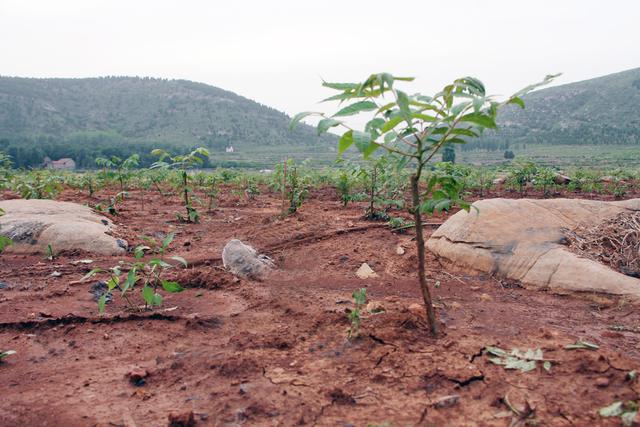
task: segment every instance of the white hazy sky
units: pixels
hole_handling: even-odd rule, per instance
[[[433,92],[452,79],[470,74],[483,80],[490,93],[507,94],[552,73],[565,73],[557,83],[572,82],[640,66],[640,0],[567,0],[347,1],[315,1],[273,0],[268,1],[214,0],[205,1],[121,0],[0,0],[0,75],[32,77],[88,77],[110,75],[147,76],[195,80],[224,88],[291,114],[310,109],[328,93],[320,86],[321,78],[331,81],[361,80],[373,72],[385,71],[419,78],[410,92]]]

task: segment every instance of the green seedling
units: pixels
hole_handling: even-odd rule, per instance
[[[160,255],[164,255],[169,246],[173,241],[175,236],[175,232],[170,232],[159,242],[155,239],[149,236],[143,235],[139,237],[149,246],[139,246],[134,249],[136,250],[150,251]]]
[[[45,259],[51,261],[52,261],[56,258],[55,253],[52,244],[48,244],[46,250],[46,254]]]
[[[199,223],[200,216],[192,204],[192,195],[193,191],[189,185],[189,178],[188,169],[205,164],[203,160],[209,157],[209,151],[202,147],[200,147],[187,154],[173,156],[165,150],[157,149],[152,150],[151,154],[160,159],[151,166],[152,169],[168,170],[171,169],[178,169],[180,180],[180,187],[186,212],[186,217],[180,213],[176,213],[176,218],[181,222]]]
[[[347,333],[347,339],[350,340],[358,337],[360,333],[361,319],[361,315],[362,309],[365,303],[367,298],[366,293],[366,288],[361,288],[353,293],[352,296],[354,300],[354,309],[349,312],[348,317],[351,323]]]
[[[158,291],[160,287],[169,294],[183,291],[182,287],[178,282],[165,280],[162,275],[168,270],[180,264],[186,267],[188,263],[182,257],[174,256],[169,258],[179,263],[173,265],[159,258],[154,258],[148,261],[142,261],[146,253],[151,249],[147,246],[139,245],[134,250],[135,262],[129,263],[121,261],[118,265],[106,270],[99,268],[94,269],[84,276],[82,281],[101,273],[106,273],[109,277],[106,282],[108,290],[98,299],[98,307],[101,315],[104,311],[107,300],[112,291],[119,290],[121,295],[130,309],[135,310],[140,309],[131,301],[130,296],[137,286],[141,288],[141,295],[144,302],[144,310],[162,305],[163,297]],[[161,250],[166,250],[170,240]],[[127,268],[128,272],[123,274],[123,268]]]

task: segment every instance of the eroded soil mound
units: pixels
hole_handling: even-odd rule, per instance
[[[640,278],[640,211],[624,211],[615,217],[593,227],[582,226],[566,232],[570,248],[575,252],[585,257],[609,266],[622,273],[633,277]]]

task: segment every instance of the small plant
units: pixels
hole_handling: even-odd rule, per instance
[[[367,298],[366,293],[366,288],[362,288],[355,291],[352,295],[354,302],[354,308],[349,312],[348,317],[351,323],[347,333],[347,339],[350,340],[358,337],[360,333],[361,319],[361,313]]]
[[[33,171],[27,174],[17,175],[14,178],[13,189],[20,194],[21,197],[25,199],[54,199],[62,189],[59,177],[53,175],[46,171]]]
[[[619,417],[622,423],[622,425],[626,427],[634,425],[640,406],[638,401],[629,401],[625,402],[617,401],[610,405],[602,408],[598,411],[599,415],[604,418],[615,417]]]
[[[389,226],[392,230],[401,231],[405,230],[414,226],[414,222],[413,221],[409,221],[402,217],[390,217],[388,223]]]
[[[152,169],[167,169],[174,168],[179,171],[181,189],[183,196],[184,205],[186,212],[186,217],[180,213],[176,213],[176,217],[179,221],[184,222],[199,223],[200,216],[196,209],[192,206],[192,202],[190,194],[194,191],[189,187],[189,180],[188,169],[204,164],[204,159],[209,158],[209,151],[203,147],[199,147],[187,154],[173,156],[166,151],[161,149],[155,149],[150,153],[160,159],[151,166]]]
[[[543,197],[547,198],[551,196],[551,189],[555,186],[555,182],[556,172],[550,168],[544,167],[540,167],[542,168],[537,168],[534,180],[535,180],[535,186],[541,189],[543,193]]]
[[[533,180],[536,174],[537,170],[536,166],[533,162],[525,160],[518,160],[513,164],[509,174],[508,181],[511,186],[517,186],[519,191],[522,196],[526,195],[526,185]]]
[[[81,279],[85,280],[101,273],[107,273],[110,278],[106,281],[107,289],[98,300],[98,306],[100,314],[104,312],[106,303],[111,297],[112,291],[119,290],[121,295],[130,309],[139,310],[138,306],[133,303],[129,297],[138,284],[141,288],[141,295],[144,302],[144,309],[155,307],[162,305],[163,297],[158,291],[160,287],[170,294],[183,291],[182,286],[177,282],[165,280],[163,274],[175,266],[159,258],[154,258],[146,262],[142,261],[150,247],[139,245],[134,250],[136,262],[130,263],[122,262],[118,265],[106,270],[98,268],[91,271]],[[178,256],[172,256],[171,258],[186,267],[187,263],[184,259]],[[122,268],[128,268],[127,275],[122,274]],[[163,252],[170,242],[162,246]]]
[[[56,257],[52,244],[48,244],[46,250],[46,254],[45,259],[51,261],[53,261],[55,258]]]
[[[122,159],[117,156],[112,156],[109,158],[98,157],[95,161],[97,165],[102,166],[105,170],[108,169],[114,171],[119,183],[121,192],[125,191],[127,182],[131,176],[131,170],[139,165],[139,154],[134,154],[125,159]]]
[[[306,199],[309,193],[309,181],[307,176],[301,174],[298,167],[293,159],[289,159],[280,164],[276,165],[272,178],[271,188],[275,191],[281,193],[283,205],[283,215],[290,215],[296,213]],[[301,165],[304,166],[305,162]]]
[[[141,250],[145,251],[147,250],[153,253],[164,255],[169,246],[172,242],[175,236],[175,232],[170,232],[159,242],[153,238],[148,236],[143,235],[139,237],[149,246],[139,246],[135,249],[139,251]]]

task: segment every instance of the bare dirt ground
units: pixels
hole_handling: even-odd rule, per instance
[[[618,425],[618,419],[601,419],[596,410],[617,400],[637,399],[640,385],[626,378],[628,372],[640,366],[640,313],[630,301],[598,295],[558,295],[523,289],[517,284],[445,270],[431,254],[428,259],[429,275],[440,284],[433,289],[443,333],[437,340],[430,337],[424,328],[423,313],[411,305],[421,303],[415,270],[416,252],[411,232],[402,235],[361,219],[362,204],[342,208],[331,188],[315,192],[297,215],[279,220],[280,202],[275,195],[264,194],[249,202],[224,194],[216,212],[203,213],[201,225],[177,224],[173,213],[182,210],[179,198],[146,193],[143,208],[139,193],[133,191],[114,220],[130,245],[141,243],[139,235],[177,231],[170,255],[183,255],[192,265],[170,273],[187,288],[183,293],[166,294],[163,307],[147,313],[128,313],[117,295],[101,317],[89,288],[96,281],[78,282],[91,267],[112,267],[119,259],[68,252],[49,262],[40,255],[28,256],[5,254],[0,257],[0,347],[18,351],[0,365],[0,426],[167,426],[170,416],[193,412],[197,426],[287,426],[291,425],[362,426],[387,423],[394,426],[501,426],[533,424],[555,426]],[[279,269],[262,283],[239,280],[223,270],[219,255],[230,238],[239,238],[273,257]],[[490,345],[508,349],[540,348],[553,361],[550,373],[541,368],[525,373],[492,364],[484,348]],[[346,341],[348,322],[345,311],[352,306],[351,292],[365,286],[370,300],[382,303],[386,312],[365,317],[360,339]],[[598,350],[564,350],[564,346],[581,339],[600,345]],[[361,281],[354,273],[366,261],[380,277]],[[58,199],[93,204],[98,200],[67,190]],[[134,385],[126,375],[139,367],[149,375]],[[518,197],[515,193],[493,192],[484,197]],[[72,262],[89,258],[95,261],[90,265]],[[405,249],[403,256],[396,253],[398,245]],[[517,416],[507,403],[522,413]]]

